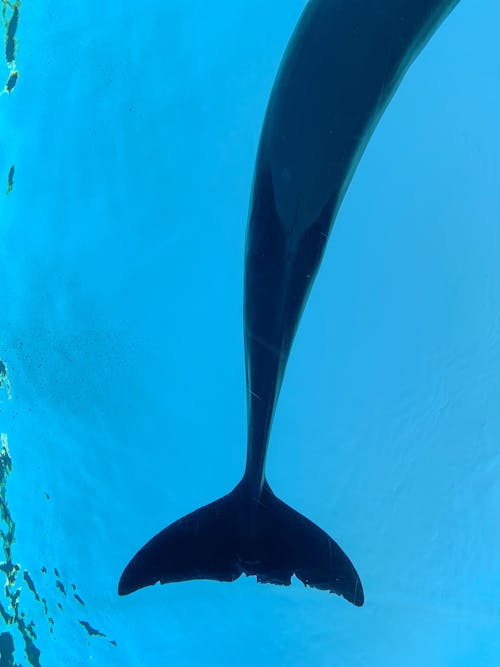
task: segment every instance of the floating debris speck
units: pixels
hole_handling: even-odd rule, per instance
[[[11,400],[12,396],[11,391],[11,387],[8,374],[8,368],[5,362],[0,359],[0,390],[5,389],[7,393],[8,400]]]
[[[19,17],[19,1],[15,3],[14,2],[12,15],[8,21],[5,36],[5,57],[8,64],[13,64],[15,60],[16,54],[17,41],[15,37],[18,25]]]
[[[58,579],[56,582],[56,586],[61,592],[65,597],[66,595],[66,590],[64,584]]]
[[[12,165],[9,170],[8,174],[7,183],[7,188],[6,190],[8,195],[12,191],[14,183],[14,179],[15,169],[14,165]]]
[[[87,621],[79,620],[79,623],[86,629],[87,633],[91,636],[97,636],[105,638],[106,636],[105,634],[94,628],[90,625]]]
[[[23,575],[23,577],[29,589],[32,593],[37,601],[41,601],[37,591],[34,583],[32,579],[27,570],[24,570]]]
[[[19,73],[17,70],[13,70],[10,74],[4,89],[4,93],[11,94],[17,83],[19,77]]]

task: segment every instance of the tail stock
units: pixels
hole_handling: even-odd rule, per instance
[[[167,583],[198,579],[211,579],[221,581],[233,581],[243,574],[256,576],[259,582],[290,585],[293,573],[306,585],[338,594],[357,606],[363,606],[364,595],[360,579],[350,560],[333,539],[312,522],[277,498],[265,482],[261,497],[253,500],[244,482],[240,482],[229,494],[189,514],[170,525],[154,537],[134,556],[125,569],[119,583],[118,594],[125,595],[158,582]]]

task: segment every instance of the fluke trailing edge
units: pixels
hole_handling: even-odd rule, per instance
[[[337,593],[359,607],[365,600],[358,574],[345,553],[323,530],[275,497],[265,478],[265,461],[271,425],[292,342],[310,289],[317,272],[335,215],[357,164],[373,130],[411,62],[458,0],[310,0],[290,41],[273,88],[264,123],[257,157],[246,244],[244,322],[248,408],[248,438],[246,468],[241,482],[226,496],[176,521],[150,540],[127,565],[118,584],[121,596],[148,585],[195,579],[236,580],[241,574],[254,575],[262,582],[289,584],[294,573],[304,584]]]

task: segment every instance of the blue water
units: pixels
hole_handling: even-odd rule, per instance
[[[327,530],[353,559],[363,581],[367,603],[360,610],[337,597],[295,583],[287,588],[257,584],[253,577],[228,584],[201,581],[149,588],[119,599],[116,584],[126,562],[145,541],[171,521],[232,489],[243,469],[246,425],[242,325],[243,244],[255,153],[268,96],[283,50],[304,4],[303,0],[189,2],[29,3],[20,4],[15,63],[3,63],[5,82],[15,67],[20,77],[13,91],[0,97],[0,177],[15,165],[12,191],[0,195],[0,356],[6,371],[0,374],[0,501],[4,570],[12,577],[0,594],[1,665],[229,667],[235,665],[346,667],[496,666],[500,665],[500,482],[500,168],[499,1],[462,0],[409,71],[370,142],[345,199],[295,341],[273,429],[268,466],[269,481],[279,496]]]

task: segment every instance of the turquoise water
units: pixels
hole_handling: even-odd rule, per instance
[[[115,590],[122,569],[136,549],[169,522],[230,490],[241,475],[245,454],[245,397],[242,322],[243,243],[255,153],[267,100],[281,55],[305,2],[252,0],[236,3],[169,0],[142,6],[126,1],[98,6],[21,2],[15,62],[4,66],[5,83],[18,70],[15,87],[0,98],[0,173],[6,178],[0,213],[0,360],[0,431],[3,435],[0,463],[1,567],[10,578],[0,593],[0,648],[3,665],[231,666],[237,664],[388,667],[434,665],[495,667],[500,664],[499,599],[500,415],[500,188],[499,6],[496,0],[462,0],[411,68],[373,136],[344,201],[294,345],[272,433],[267,472],[275,492],[337,538],[356,565],[365,586],[366,604],[361,610],[334,596],[295,584],[288,588],[258,585],[253,577],[228,584],[201,581],[149,588],[119,599]],[[15,6],[12,2],[4,15],[6,32]],[[12,189],[5,193],[13,164]]]

